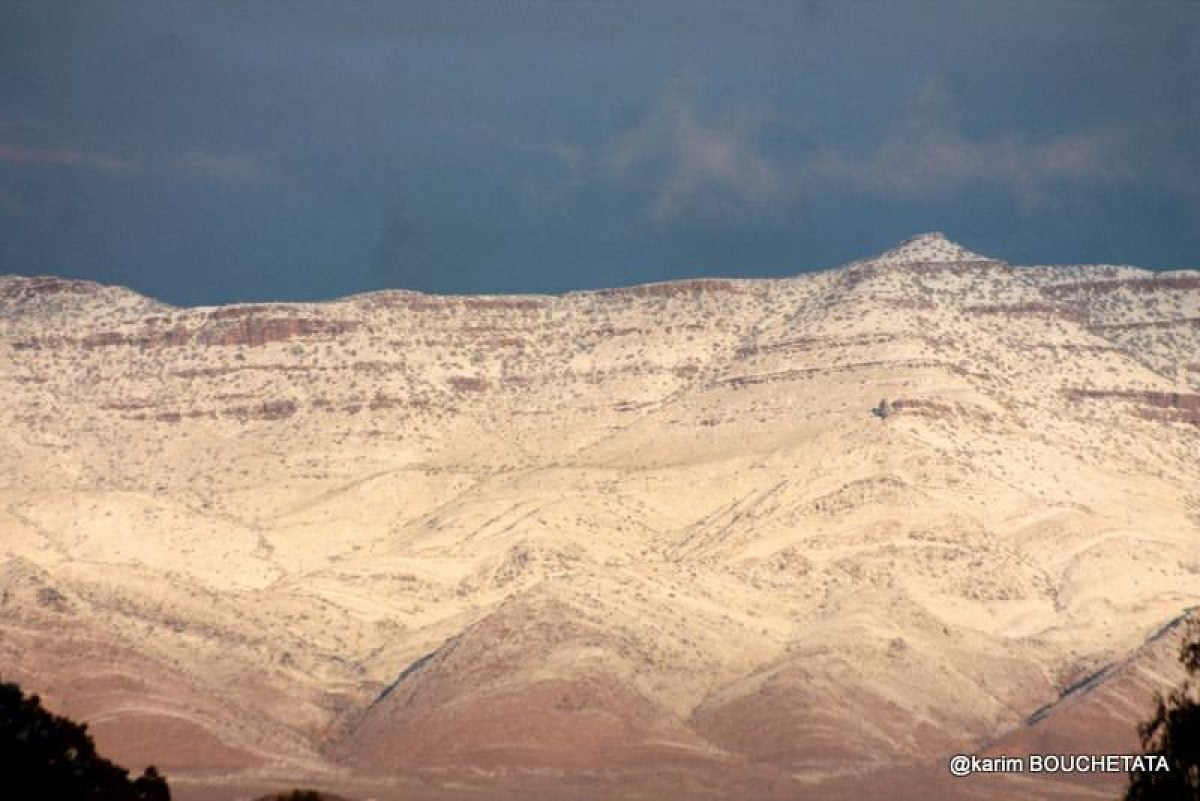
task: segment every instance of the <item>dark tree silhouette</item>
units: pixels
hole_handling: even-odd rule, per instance
[[[260,797],[257,801],[347,801],[340,796],[337,796],[312,790],[295,789],[290,792]]]
[[[1194,615],[1188,623],[1185,637],[1180,650],[1180,659],[1188,674],[1183,683],[1166,697],[1157,696],[1155,714],[1138,728],[1145,755],[1165,757],[1170,771],[1131,771],[1130,784],[1125,797],[1127,801],[1200,801],[1200,690],[1193,681],[1200,678],[1200,616]]]
[[[166,781],[152,765],[137,779],[129,781],[129,771],[98,755],[85,726],[44,710],[37,695],[26,696],[16,684],[0,683],[0,797],[14,801],[41,801],[48,798],[57,801],[170,801],[170,792]]]

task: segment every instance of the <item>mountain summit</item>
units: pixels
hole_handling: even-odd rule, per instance
[[[886,251],[871,260],[877,263],[888,264],[977,262],[982,261],[998,261],[969,250],[950,240],[941,232],[936,231],[919,234]]]

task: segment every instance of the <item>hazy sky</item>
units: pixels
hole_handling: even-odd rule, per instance
[[[1017,262],[1117,262],[1160,268],[1200,265],[1200,2],[1014,0],[879,2],[650,2],[278,2],[0,2],[0,273],[57,274],[121,283],[175,303],[324,298],[388,286],[440,292],[556,291],[702,275],[774,276],[834,265],[881,250],[914,233],[937,228],[972,249]]]

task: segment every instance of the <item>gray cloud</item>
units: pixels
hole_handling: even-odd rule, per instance
[[[768,204],[778,199],[786,185],[778,168],[756,147],[755,140],[762,126],[761,116],[743,110],[722,119],[704,120],[696,108],[695,92],[677,83],[661,93],[651,110],[634,126],[612,138],[602,150],[600,161],[610,176],[622,179],[637,175],[649,175],[651,196],[648,214],[655,221],[668,221],[690,214],[720,213]]]
[[[1089,182],[1116,182],[1134,178],[1135,171],[1131,157],[1131,139],[1127,130],[1109,127],[1037,139],[1025,135],[1001,133],[975,138],[962,132],[961,116],[952,96],[941,82],[927,81],[909,101],[904,117],[872,147],[856,153],[841,147],[821,147],[807,164],[806,172],[823,183],[846,186],[861,192],[890,196],[927,197],[954,193],[976,183],[1009,190],[1024,202],[1036,202],[1052,185],[1062,181]]]
[[[1113,125],[1038,138],[1022,133],[998,131],[982,136],[965,134],[962,110],[945,84],[937,79],[925,81],[903,104],[894,125],[866,146],[854,149],[844,145],[818,145],[788,160],[770,157],[759,144],[771,115],[740,110],[726,116],[706,117],[699,112],[696,89],[677,81],[669,85],[638,123],[613,137],[600,151],[598,162],[607,177],[638,185],[650,195],[646,216],[657,222],[790,205],[803,198],[802,189],[844,190],[887,198],[928,200],[953,195],[973,186],[1009,191],[1022,205],[1038,205],[1062,182],[1111,184],[1133,180],[1153,168],[1140,153],[1164,151],[1162,141],[1147,142],[1152,126]],[[580,149],[563,145],[556,153],[577,186],[581,160]],[[1163,129],[1152,136],[1163,140]]]
[[[266,176],[266,168],[260,159],[242,154],[214,153],[192,148],[173,159],[172,164],[175,168],[185,173],[212,180],[234,182],[254,182]]]
[[[0,162],[23,166],[41,166],[72,167],[107,172],[120,172],[133,170],[138,167],[137,162],[128,158],[71,147],[34,147],[18,145],[0,139]],[[1,135],[4,127],[0,127]]]
[[[171,157],[136,157],[72,146],[66,147],[16,144],[4,134],[13,126],[0,122],[0,163],[20,167],[61,167],[76,168],[104,173],[157,172],[175,172],[213,180],[246,182],[259,180],[266,176],[267,170],[262,160],[249,155],[236,153],[219,153],[193,148]]]

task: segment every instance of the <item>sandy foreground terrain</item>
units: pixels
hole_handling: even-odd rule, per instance
[[[874,259],[781,280],[698,280],[556,296],[439,297],[397,290],[321,303],[174,308],[120,288],[53,278],[0,277],[0,675],[42,695],[49,708],[88,721],[102,751],[128,766],[159,765],[182,800],[232,799],[299,785],[330,789],[356,799],[1115,798],[1123,775],[948,776],[949,754],[1131,753],[1154,692],[1175,683],[1179,620],[1200,601],[1200,271],[1151,272],[1119,266],[1016,267],[969,252],[938,235],[921,235]]]

